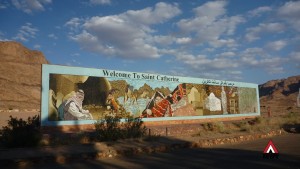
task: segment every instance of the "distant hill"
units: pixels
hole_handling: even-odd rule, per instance
[[[275,113],[275,114],[279,114],[294,111],[299,111],[300,109],[296,107],[297,101],[297,97],[299,93],[300,83],[300,75],[296,76],[294,76],[286,78],[287,79],[273,80],[269,81],[263,84],[259,85],[260,103],[262,110],[262,112],[266,111],[267,107],[271,107],[271,111]]]
[[[41,64],[47,64],[49,63],[44,56],[42,52],[31,50],[25,47],[21,43],[15,42],[10,41],[8,42],[0,42],[0,87],[0,110],[3,109],[40,109],[41,83]]]

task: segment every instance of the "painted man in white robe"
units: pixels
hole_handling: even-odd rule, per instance
[[[92,120],[93,118],[91,114],[90,112],[89,114],[89,110],[84,110],[82,107],[82,103],[84,99],[84,92],[83,90],[79,90],[76,94],[66,101],[64,109],[65,113],[64,116],[64,120]]]

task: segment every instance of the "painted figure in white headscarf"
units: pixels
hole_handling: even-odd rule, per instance
[[[84,99],[84,91],[80,89],[77,93],[65,102],[61,104],[64,104],[64,120],[92,120],[93,118],[91,114],[90,112],[89,114],[89,110],[84,110],[82,107],[82,103]]]

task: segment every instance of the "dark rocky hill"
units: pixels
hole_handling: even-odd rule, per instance
[[[299,111],[300,109],[300,108],[297,108],[297,98],[299,93],[300,83],[300,75],[296,76],[294,76],[286,78],[287,79],[273,80],[269,81],[263,84],[259,85],[260,103],[261,104],[262,112],[266,111],[267,107],[271,108],[272,112],[282,114],[280,113],[284,113],[294,111]]]

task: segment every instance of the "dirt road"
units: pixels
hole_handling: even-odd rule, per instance
[[[214,169],[219,168],[245,168],[258,169],[262,168],[283,169],[291,168],[300,169],[300,134],[286,134],[288,135],[278,136],[271,139],[273,141],[279,152],[279,159],[264,159],[262,152],[270,139],[262,139],[246,142],[239,144],[218,146],[209,148],[179,149],[169,152],[164,153],[144,154],[136,156],[109,158],[98,160],[91,160],[77,159],[67,163],[68,164],[57,164],[53,163],[49,164],[38,164],[28,168],[64,169],[90,169],[94,168],[101,169],[145,169],[143,168],[156,169],[161,168],[165,169],[170,168],[175,169],[198,168],[210,168]]]

